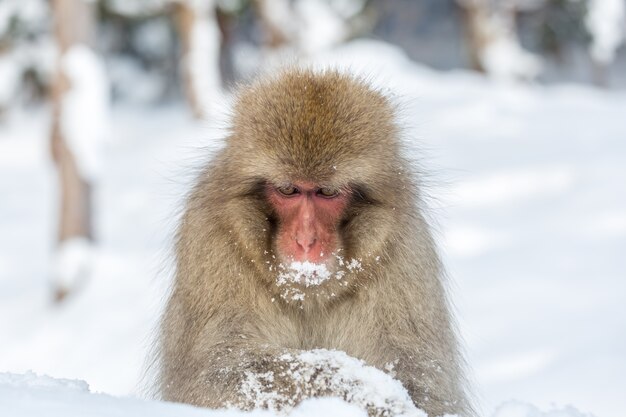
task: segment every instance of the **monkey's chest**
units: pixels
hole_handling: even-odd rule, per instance
[[[312,317],[310,320],[302,321],[297,324],[297,349],[308,350],[316,349],[339,350],[344,352],[350,355],[370,362],[373,358],[368,357],[372,351],[371,346],[377,332],[372,326],[367,324],[366,317],[361,316],[358,311],[353,311],[352,314],[338,314],[333,316],[321,318]]]

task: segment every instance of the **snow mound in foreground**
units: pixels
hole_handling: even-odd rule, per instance
[[[79,380],[59,379],[44,375],[38,375],[33,372],[28,372],[24,374],[0,373],[0,393],[4,392],[4,390],[26,388],[30,388],[38,390],[44,389],[48,390],[53,389],[82,392],[89,392],[89,386],[86,382]]]
[[[76,380],[58,379],[29,372],[24,374],[0,373],[0,410],[3,416],[18,417],[82,417],[86,415],[94,417],[216,417],[274,417],[277,413],[264,410],[248,412],[233,410],[209,410],[182,404],[143,400],[129,397],[116,397],[105,394],[90,393],[87,382]],[[306,400],[289,412],[288,417],[317,417],[321,416],[344,417],[367,417],[366,412],[337,398],[318,398]],[[533,405],[515,401],[509,401],[498,407],[492,417],[593,417],[570,407],[543,412]],[[385,391],[391,388],[380,387]]]
[[[533,405],[517,401],[507,401],[498,407],[492,416],[493,417],[593,417],[593,415],[583,413],[570,406],[564,408],[551,410],[543,412]]]
[[[340,351],[321,349],[317,349],[296,354],[286,353],[276,358],[275,362],[283,368],[279,371],[271,371],[260,373],[247,372],[241,391],[244,397],[244,405],[251,408],[288,409],[298,403],[301,399],[323,395],[338,397],[369,411],[370,416],[428,417],[423,411],[416,408],[407,391],[400,382],[388,374]],[[280,386],[292,386],[296,382],[295,393],[291,390],[282,391]],[[385,366],[389,373],[393,374],[393,362]],[[280,383],[287,379],[287,384]]]
[[[41,376],[31,372],[24,374],[0,373],[0,415],[10,417],[82,417],[86,415],[94,417],[234,417],[271,417],[277,414],[263,410],[247,412],[235,410],[212,410],[199,408],[188,405],[111,396],[106,394],[90,393],[87,382],[76,380],[57,379],[47,376]],[[289,413],[289,417],[313,417],[325,415],[336,417],[367,417],[366,413],[355,406],[335,398],[307,399]]]

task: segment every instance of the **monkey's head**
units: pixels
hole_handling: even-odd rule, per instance
[[[233,126],[222,159],[222,189],[231,195],[228,200],[237,204],[226,210],[238,247],[243,248],[246,257],[260,269],[271,283],[283,287],[321,290],[326,294],[335,294],[349,286],[356,274],[367,275],[388,256],[387,243],[395,230],[402,227],[405,208],[412,201],[413,186],[406,172],[406,164],[400,156],[393,108],[386,97],[360,80],[332,71],[317,73],[305,70],[289,70],[271,78],[261,80],[242,91],[234,108]],[[296,299],[300,297],[297,291],[291,295]]]

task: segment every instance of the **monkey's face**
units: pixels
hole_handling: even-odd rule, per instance
[[[323,301],[336,297],[345,291],[357,272],[361,271],[361,260],[347,259],[343,255],[349,256],[350,251],[347,244],[345,229],[352,201],[352,190],[348,187],[336,187],[308,181],[296,181],[277,185],[271,182],[266,183],[264,190],[265,197],[271,209],[274,226],[269,252],[273,258],[269,263],[269,272],[274,278],[272,282],[282,299],[289,303],[295,302],[301,307],[308,304],[310,300]]]
[[[274,249],[282,263],[287,264],[296,263],[305,263],[322,264],[329,268],[334,268],[336,256],[340,246],[339,224],[345,212],[349,199],[349,191],[307,182],[296,182],[278,186],[267,185],[266,190],[267,198],[278,220]]]

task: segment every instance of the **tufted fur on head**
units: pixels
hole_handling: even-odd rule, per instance
[[[337,181],[348,181],[358,177],[361,182],[381,188],[371,191],[383,193],[397,184],[397,177],[392,174],[389,162],[398,159],[398,148],[396,128],[393,117],[393,109],[387,98],[361,81],[335,71],[318,73],[300,69],[280,73],[270,78],[260,80],[242,92],[235,108],[233,133],[228,143],[235,154],[248,154],[250,166],[244,166],[238,161],[237,166],[241,169],[249,168],[265,177],[280,174],[321,182],[332,180]]]

